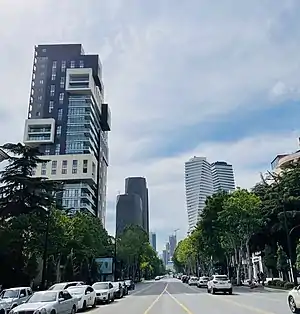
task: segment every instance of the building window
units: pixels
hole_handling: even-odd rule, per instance
[[[38,96],[38,100],[42,100],[42,96]]]
[[[72,174],[77,174],[77,172],[78,160],[73,160],[72,167]]]
[[[59,103],[62,104],[63,104],[64,98],[64,93],[60,93],[59,98]]]
[[[88,167],[88,160],[83,160],[83,173],[87,173]]]
[[[63,128],[59,125],[58,124],[56,131],[56,135],[59,136],[61,135],[61,128]]]
[[[44,80],[42,79],[38,82],[42,85],[44,84]]]
[[[80,60],[80,68],[84,68],[84,61],[82,60]]]
[[[71,68],[75,68],[75,61],[71,61],[70,66]]]
[[[64,72],[65,72],[66,66],[66,61],[62,61],[61,67],[61,71]]]
[[[50,88],[50,96],[54,96],[55,94],[55,85],[51,85]]]
[[[57,61],[53,61],[52,68],[55,69],[56,69],[57,65]]]
[[[42,52],[46,52],[46,48],[44,48],[43,47]]]
[[[59,155],[60,153],[60,144],[56,144],[55,151],[55,155]]]
[[[56,175],[57,167],[57,161],[52,161],[51,173],[52,175]]]
[[[49,104],[48,110],[50,114],[51,113],[54,107],[54,101],[50,101]]]
[[[40,112],[36,112],[36,116],[39,117],[40,116]]]
[[[95,177],[95,175],[96,167],[94,162],[92,162],[92,176]]]
[[[46,175],[46,171],[47,163],[45,162],[43,162],[41,166],[41,175],[44,176]]]
[[[46,146],[45,149],[45,155],[50,155],[50,147]]]
[[[62,174],[67,174],[67,160],[63,160],[62,163]]]
[[[56,73],[52,73],[51,78],[51,79],[53,82],[56,78]]]
[[[58,112],[58,120],[61,121],[62,120],[63,110],[64,109],[59,109]]]
[[[65,77],[62,76],[60,80],[60,88],[64,88],[65,86]]]

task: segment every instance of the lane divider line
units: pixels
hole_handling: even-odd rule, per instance
[[[193,314],[189,309],[176,298],[171,294],[167,291],[166,292],[179,306],[188,314]]]
[[[157,297],[150,305],[145,311],[143,314],[148,314],[153,307],[159,300],[166,291],[168,286],[168,283],[167,283],[164,289],[161,293],[161,294],[157,296]]]

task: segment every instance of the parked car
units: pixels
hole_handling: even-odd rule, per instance
[[[155,279],[155,281],[157,281],[161,279],[161,276],[156,276]]]
[[[290,309],[292,313],[300,313],[300,286],[296,286],[298,287],[295,287],[291,290],[289,291],[288,296],[288,304]]]
[[[33,294],[32,289],[29,287],[15,287],[17,288],[4,289],[0,294],[0,314],[6,314],[10,312],[10,310],[27,301],[29,297]]]
[[[210,293],[215,294],[215,293],[220,291],[226,293],[232,294],[232,284],[231,282],[226,275],[213,275],[208,282],[207,287],[207,292]]]
[[[34,293],[28,300],[27,302],[20,305],[14,308],[11,312],[11,314],[37,313],[45,313],[67,314],[65,313],[75,314],[77,310],[77,300],[71,296],[67,290],[62,291],[56,290],[52,291],[46,290],[48,291],[42,291]]]
[[[125,282],[126,281],[118,281],[121,283],[123,290],[123,292],[124,296],[128,295],[128,288]]]
[[[72,286],[67,289],[70,294],[75,298],[78,300],[77,306],[77,310],[86,310],[88,306],[95,307],[96,307],[96,302],[97,304],[96,297],[96,293],[94,289],[90,286],[88,285],[81,285],[79,286]]]
[[[205,276],[201,277],[200,277],[197,283],[197,287],[199,288],[203,287],[207,287],[207,284],[209,280],[209,277],[203,277]]]
[[[93,288],[96,292],[96,298],[97,302],[106,303],[113,302],[115,298],[114,295],[114,288],[112,283],[110,282],[97,282],[92,285]]]
[[[69,287],[76,286],[85,285],[85,283],[81,281],[75,281],[71,282],[64,282],[55,284],[51,286],[48,290],[65,290],[69,288]]]
[[[125,283],[129,291],[130,290],[134,290],[135,288],[135,282],[134,284],[133,280],[125,280]]]
[[[120,282],[112,282],[114,289],[114,297],[118,299],[122,298],[124,295],[123,287],[122,286]]]

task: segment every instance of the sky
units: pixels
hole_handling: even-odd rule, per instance
[[[0,92],[0,143],[23,141],[24,119],[27,115],[34,45],[56,43],[82,43],[87,54],[99,54],[103,65],[103,80],[105,88],[105,99],[112,111],[112,130],[109,135],[110,163],[108,171],[108,185],[106,227],[110,234],[114,234],[116,194],[124,192],[124,178],[128,176],[143,176],[147,178],[150,202],[150,229],[157,233],[157,248],[161,251],[170,234],[178,228],[178,238],[184,238],[187,228],[184,182],[184,162],[194,155],[207,157],[209,161],[224,160],[233,165],[237,187],[250,188],[260,179],[259,174],[270,170],[270,162],[277,154],[291,152],[298,149],[300,101],[300,2],[296,0],[190,0],[184,1],[172,0],[63,0],[1,0],[0,21]]]

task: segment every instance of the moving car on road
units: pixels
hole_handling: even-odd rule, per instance
[[[197,287],[199,288],[203,287],[207,287],[208,281],[209,281],[209,277],[200,277],[197,283]]]
[[[92,285],[93,288],[96,292],[96,298],[97,302],[106,303],[113,302],[115,298],[114,293],[114,288],[112,283],[110,282],[97,282]]]
[[[232,294],[232,286],[231,282],[226,275],[213,275],[208,282],[207,287],[207,292],[210,293],[215,294],[215,293],[220,291],[221,292]]]
[[[72,286],[67,289],[73,298],[77,299],[78,303],[77,304],[77,310],[86,310],[88,306],[96,307],[96,293],[94,289],[90,286],[86,285],[81,285],[79,286]]]
[[[65,291],[51,291],[43,291],[34,293],[28,300],[26,303],[22,304],[11,310],[11,314],[36,313],[45,314],[49,313],[62,314],[75,314],[77,309],[77,299],[75,299],[70,295],[68,291],[64,290]]]
[[[0,314],[5,314],[9,313],[10,310],[23,303],[27,301],[28,299],[33,293],[30,287],[15,287],[17,288],[12,288],[3,290],[0,294]]]
[[[197,285],[198,279],[197,277],[192,276],[188,281],[188,285],[190,286]]]

